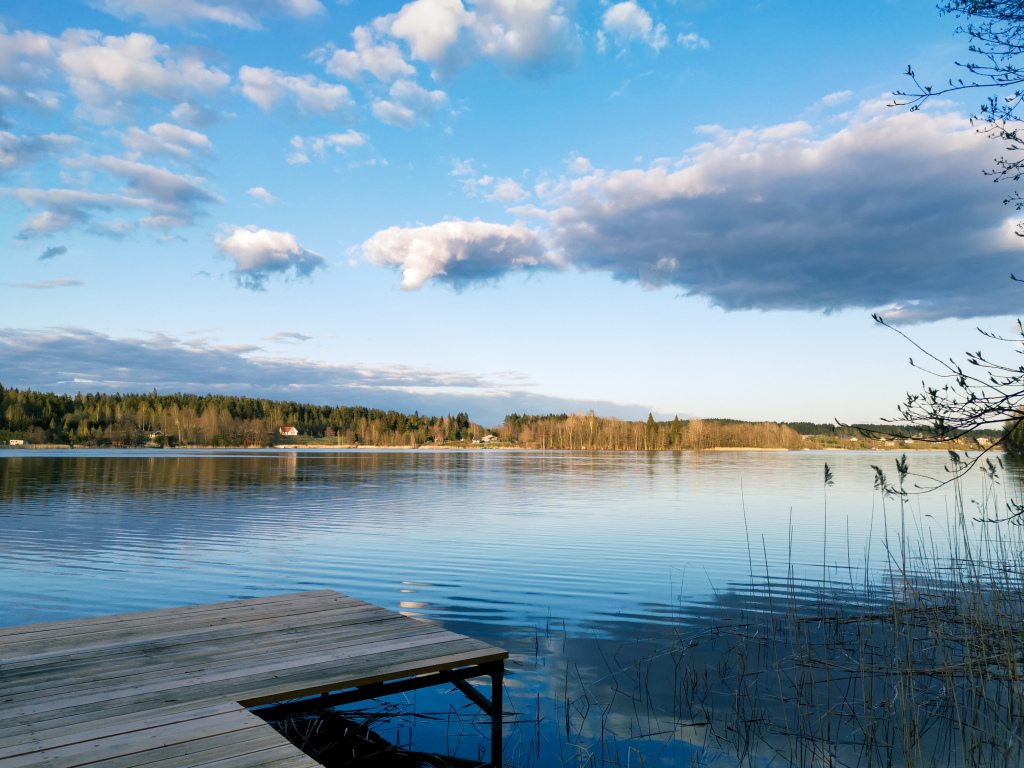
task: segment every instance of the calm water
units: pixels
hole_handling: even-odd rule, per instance
[[[506,752],[522,764],[557,765],[567,758],[557,732],[564,727],[566,690],[596,685],[628,660],[621,649],[640,643],[663,643],[670,633],[706,620],[714,605],[743,600],[750,590],[752,572],[792,573],[800,586],[812,591],[821,578],[857,580],[860,566],[883,561],[882,538],[898,524],[873,487],[873,462],[895,476],[892,453],[560,453],[495,451],[207,452],[171,451],[30,451],[0,450],[0,626],[327,588],[440,623],[510,649],[509,707],[531,724],[508,727]],[[418,707],[449,713],[443,727],[413,720],[408,735],[420,746],[465,754],[481,748],[473,726],[452,736],[451,713],[470,714],[455,694],[419,694]],[[911,536],[945,536],[948,501],[941,492],[915,499]],[[625,705],[603,723],[623,745],[645,729]],[[910,454],[912,471],[943,476],[944,453]],[[660,758],[666,765],[687,759],[686,739],[670,736]],[[823,465],[829,462],[836,485],[823,488]]]

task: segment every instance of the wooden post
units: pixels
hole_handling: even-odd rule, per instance
[[[491,675],[492,684],[491,705],[491,731],[492,763],[495,768],[502,768],[502,734],[503,716],[502,707],[504,662],[498,662],[495,671]]]

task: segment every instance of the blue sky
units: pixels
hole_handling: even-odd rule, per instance
[[[3,385],[70,392],[96,390],[216,391],[435,412],[466,410],[481,423],[498,423],[505,412],[590,409],[612,416],[672,415],[782,420],[879,420],[922,379],[906,362],[913,349],[869,318],[877,309],[941,356],[979,346],[976,325],[1007,332],[1020,301],[1008,273],[1022,268],[1013,210],[1000,205],[1007,192],[980,174],[1000,151],[965,122],[975,104],[942,100],[915,114],[884,106],[910,63],[927,82],[942,83],[967,44],[928,2],[556,2],[552,0],[418,0],[407,4],[325,0],[7,0],[0,11],[0,375]]]

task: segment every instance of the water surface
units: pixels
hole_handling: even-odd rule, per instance
[[[761,595],[766,570],[811,593],[822,579],[855,581],[885,558],[884,539],[900,528],[897,507],[873,489],[875,463],[894,476],[894,454],[869,452],[576,453],[500,451],[3,451],[0,458],[0,625],[13,625],[326,588],[426,619],[511,649],[508,703],[525,719],[541,717],[535,733],[507,729],[523,763],[560,765],[557,729],[564,727],[556,704],[570,684],[587,686],[628,661],[642,642],[660,644],[706,619],[714,606],[749,599],[753,582]],[[945,536],[948,499],[940,492],[911,500],[910,538]],[[479,746],[473,731],[453,746],[450,733],[418,724],[415,738],[442,750],[471,751]],[[910,454],[911,470],[940,478],[949,459],[943,453]],[[607,721],[627,743],[641,728],[626,710]],[[661,762],[674,763],[688,755],[685,738],[671,737]],[[430,707],[452,707],[442,696],[419,694]],[[822,471],[828,461],[836,484],[825,489]]]

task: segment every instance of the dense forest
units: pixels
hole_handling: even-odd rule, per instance
[[[468,415],[429,417],[361,407],[331,407],[265,399],[216,395],[170,394],[80,394],[72,396],[4,388],[0,384],[0,440],[23,439],[26,443],[108,446],[139,446],[152,443],[163,446],[241,446],[260,447],[285,442],[279,433],[282,427],[295,427],[300,435],[330,439],[340,445],[408,446],[470,439],[485,434],[485,430],[469,421]]]
[[[21,439],[27,444],[98,446],[238,446],[257,447],[295,443],[345,446],[414,447],[425,445],[472,444],[483,439],[514,447],[574,450],[708,450],[720,448],[794,449],[828,447],[856,448],[891,444],[896,441],[868,441],[861,428],[883,430],[887,428],[867,425],[844,426],[806,423],[746,422],[728,419],[708,419],[627,421],[588,414],[508,415],[500,427],[488,430],[470,421],[468,414],[425,416],[358,407],[312,405],[288,401],[218,395],[170,394],[79,394],[72,396],[0,387],[0,445]],[[922,435],[892,431],[906,445]],[[282,437],[281,429],[294,426],[298,437]]]

